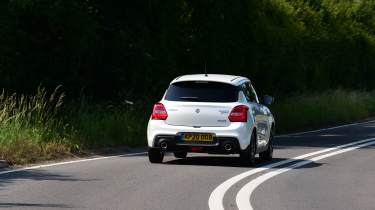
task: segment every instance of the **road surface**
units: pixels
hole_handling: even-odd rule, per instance
[[[236,156],[228,156],[189,154],[188,159],[176,159],[170,155],[165,157],[163,164],[149,164],[146,154],[138,154],[131,156],[119,156],[80,162],[67,163],[40,168],[8,172],[0,171],[0,209],[83,209],[170,210],[238,209],[293,209],[297,210],[304,209],[375,209],[375,122],[368,122],[321,131],[276,137],[274,158],[272,162],[258,162],[255,167],[246,167],[240,164]]]

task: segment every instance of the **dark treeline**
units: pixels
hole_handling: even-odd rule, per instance
[[[125,99],[134,100],[148,98],[155,100],[159,98],[170,80],[180,74],[204,72],[205,62],[209,73],[224,73],[248,76],[253,80],[257,88],[275,95],[284,95],[299,92],[319,91],[336,88],[361,89],[374,89],[375,83],[375,1],[370,0],[220,0],[51,0],[1,0],[0,7],[0,87],[25,92],[35,89],[40,84],[52,88],[62,83],[69,96],[89,95],[99,99]]]

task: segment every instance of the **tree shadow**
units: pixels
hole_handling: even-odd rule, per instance
[[[18,180],[24,180],[45,181],[66,181],[70,182],[77,181],[83,182],[92,181],[100,181],[97,179],[81,179],[75,178],[69,175],[54,174],[45,170],[37,169],[39,170],[27,170],[9,173],[0,175],[0,189],[6,185],[7,184],[14,182]]]
[[[0,208],[33,208],[37,209],[44,208],[56,208],[60,209],[69,208],[73,208],[72,206],[63,204],[48,204],[30,203],[0,203]]]
[[[244,164],[238,157],[230,156],[195,156],[193,157],[188,157],[185,159],[177,159],[165,162],[164,164],[175,165],[180,165],[203,166],[212,166],[227,167],[250,168],[259,168],[263,167],[276,168],[287,168],[288,166],[301,161],[306,161],[303,159],[298,159],[292,160],[289,163],[274,167],[269,167],[270,164],[286,160],[290,160],[286,158],[273,158],[272,161],[261,161],[258,157],[256,160],[256,164],[253,166],[249,166],[248,164]],[[296,169],[309,168],[316,168],[324,164],[313,162],[312,163],[299,167]]]
[[[75,178],[69,175],[63,175],[55,173],[52,173],[48,171],[39,169],[33,170],[27,170],[9,173],[0,175],[0,190],[7,191],[7,186],[13,183],[20,181],[30,181],[28,180],[37,181],[48,181],[71,182],[82,182],[101,181],[98,179],[83,179]],[[0,208],[33,208],[37,209],[46,208],[56,208],[60,209],[65,208],[76,208],[69,205],[62,204],[34,203],[12,202],[1,202],[2,201],[7,200],[5,196],[1,198],[0,197]]]

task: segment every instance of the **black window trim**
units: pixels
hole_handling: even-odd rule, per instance
[[[251,82],[252,81],[247,81],[243,83],[238,86],[242,89],[241,90],[245,96],[247,102],[254,103],[258,103],[259,105],[259,99],[257,94]],[[253,93],[255,97],[255,101],[253,101],[249,100],[249,99],[244,89],[245,87],[246,89],[246,85],[249,85],[250,88],[252,93]]]
[[[234,103],[239,101],[239,94],[241,90],[242,92],[241,86],[231,84],[223,82],[217,81],[197,81],[191,80],[193,81],[182,81],[171,83],[165,92],[163,99],[167,101],[182,102],[195,102],[193,101],[186,101],[180,100],[182,101],[176,101],[167,99],[168,92],[171,86],[180,83],[191,82],[195,82],[200,83],[198,82],[207,83],[214,83],[223,84],[227,85],[232,86],[235,88],[237,95],[236,93],[235,100],[233,101],[221,101],[217,102],[213,101],[212,102],[208,101],[202,101],[200,102],[207,103]]]

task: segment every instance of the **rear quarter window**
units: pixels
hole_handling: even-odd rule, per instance
[[[235,86],[229,84],[217,82],[193,81],[187,82],[181,82],[175,83],[170,85],[165,96],[165,100],[172,101],[200,102],[234,102],[238,101],[238,95],[239,87]]]

